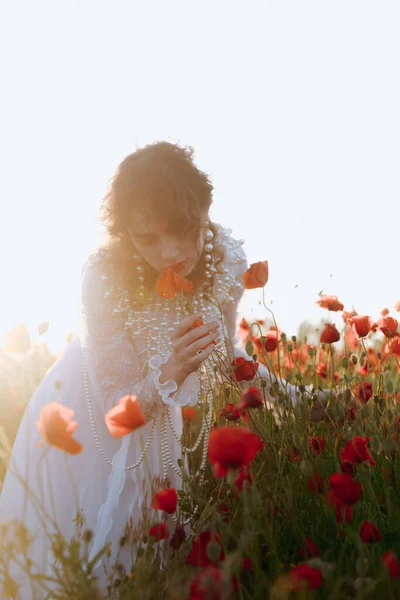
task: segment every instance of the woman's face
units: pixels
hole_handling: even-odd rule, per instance
[[[184,231],[179,235],[169,232],[169,222],[156,223],[146,218],[145,214],[135,212],[130,225],[133,245],[136,250],[152,267],[158,271],[162,271],[165,267],[172,267],[178,263],[185,261],[183,265],[173,269],[182,277],[186,277],[191,273],[200,257],[203,249],[204,241],[204,227],[208,217],[208,213],[206,210],[202,216],[200,232],[196,238],[192,232]]]

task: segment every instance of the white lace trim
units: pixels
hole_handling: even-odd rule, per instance
[[[168,405],[176,405],[175,401],[169,396],[177,391],[178,387],[174,380],[170,379],[163,383],[160,382],[159,379],[161,375],[161,367],[166,364],[171,355],[171,352],[168,352],[164,358],[157,354],[152,356],[149,360],[150,374],[157,390],[162,400],[162,402]]]
[[[174,380],[170,379],[163,383],[159,381],[161,373],[161,366],[166,364],[172,353],[168,352],[164,358],[157,354],[152,356],[149,360],[150,374],[157,390],[162,400],[162,402],[170,406],[194,406],[198,401],[198,394],[200,390],[200,385],[199,378],[195,372],[188,376],[178,390],[178,386]]]

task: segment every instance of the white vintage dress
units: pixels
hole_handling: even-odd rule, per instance
[[[46,538],[37,513],[14,474],[17,469],[57,523],[62,534],[68,539],[75,534],[73,520],[79,509],[85,521],[85,528],[92,530],[94,537],[89,547],[91,557],[107,542],[111,543],[112,553],[109,564],[113,564],[121,536],[127,533],[126,524],[135,532],[143,533],[150,522],[163,516],[150,508],[152,496],[166,475],[171,486],[181,490],[182,482],[177,462],[182,453],[178,440],[182,430],[181,406],[196,404],[202,380],[198,373],[191,374],[178,390],[174,382],[158,383],[159,366],[167,360],[169,349],[166,337],[182,317],[181,304],[175,300],[160,299],[153,294],[145,304],[135,306],[129,317],[110,288],[110,280],[102,265],[102,252],[95,252],[83,268],[82,285],[83,325],[81,335],[68,346],[64,353],[48,372],[34,393],[23,416],[4,483],[0,500],[0,520],[23,519],[28,528],[37,535],[32,550],[32,559],[50,574],[51,555],[47,549]],[[213,292],[220,306],[204,302],[194,290],[192,298],[194,311],[203,313],[205,321],[218,319],[235,344],[237,306],[243,292],[242,274],[248,266],[241,242],[232,238],[230,230],[217,225],[217,239],[224,249],[223,274],[215,273]],[[79,455],[69,455],[53,447],[39,448],[35,445],[41,441],[36,425],[42,407],[53,400],[75,410],[74,418],[80,425],[73,436],[85,447]],[[121,439],[112,438],[104,423],[104,414],[125,394],[137,395],[149,423]],[[128,570],[136,550],[125,548],[119,559]],[[32,597],[29,585],[26,581],[21,587],[21,598]],[[98,561],[96,572],[104,586],[104,564]],[[22,575],[13,564],[9,572],[24,581]],[[234,351],[236,355],[246,355],[236,347]],[[96,443],[91,414],[98,439]],[[126,469],[139,461],[137,468]],[[140,463],[144,447],[147,451]]]

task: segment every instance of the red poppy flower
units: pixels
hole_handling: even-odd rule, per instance
[[[325,323],[325,325],[324,329],[321,333],[320,338],[320,342],[323,343],[327,343],[329,344],[334,343],[340,340],[340,334],[335,325],[329,323]]]
[[[389,345],[389,352],[398,356],[400,356],[400,338],[398,337],[394,337],[390,340]]]
[[[74,411],[68,407],[64,406],[57,402],[51,402],[42,407],[37,424],[37,428],[44,442],[37,442],[36,447],[42,447],[45,442],[58,449],[73,455],[79,453],[83,450],[83,446],[76,440],[72,436],[78,426],[77,422],[73,420]]]
[[[155,541],[159,541],[163,539],[167,539],[169,536],[169,532],[168,532],[166,523],[162,522],[151,527],[148,532],[149,536],[151,536]]]
[[[309,450],[315,454],[320,454],[325,448],[325,443],[324,439],[318,436],[309,436],[308,439],[308,446]]]
[[[354,463],[369,462],[373,466],[375,465],[375,461],[369,451],[368,446],[369,437],[354,436],[353,438],[349,440],[345,446],[340,452],[340,456],[342,461],[348,461]]]
[[[256,455],[264,446],[263,442],[259,436],[248,429],[243,427],[236,427],[226,426],[213,429],[210,434],[208,446],[208,456],[210,461],[214,468],[214,473],[216,477],[222,477],[226,475],[229,469],[236,469],[241,468],[250,464]]]
[[[386,337],[391,338],[397,333],[398,322],[394,317],[387,316],[378,320],[379,329]]]
[[[376,543],[380,542],[382,538],[380,533],[375,524],[368,520],[362,522],[360,529],[360,536],[363,542],[368,544],[372,543]]]
[[[240,323],[239,322],[239,327],[244,330],[249,331],[250,327],[248,321],[243,317],[242,316]]]
[[[321,362],[317,364],[316,368],[316,372],[318,376],[322,378],[326,378],[327,376],[327,366],[323,363]]]
[[[349,318],[354,316],[357,315],[357,312],[353,310],[354,311],[343,311],[342,316],[343,321],[346,322],[347,322]]]
[[[226,583],[224,580],[222,570],[214,565],[211,565],[196,574],[191,583],[189,594],[189,600],[218,600],[226,597]]]
[[[219,416],[223,416],[228,420],[234,422],[239,420],[241,416],[241,410],[238,404],[229,403],[219,411]]]
[[[344,309],[344,305],[338,300],[337,296],[322,294],[318,300],[315,302],[320,305],[321,308],[323,308],[327,309],[331,311],[339,311]]]
[[[243,491],[243,488],[245,484],[249,490],[252,486],[253,482],[253,477],[251,473],[247,467],[243,467],[239,472],[235,480],[234,485],[238,493]]]
[[[169,514],[175,513],[178,502],[178,496],[177,492],[175,488],[170,488],[159,491],[153,499],[152,504],[152,508],[156,510],[161,510]]]
[[[323,492],[325,487],[325,483],[324,479],[320,473],[314,473],[313,476],[308,479],[307,484],[307,485],[311,492],[316,493],[321,493]]]
[[[364,315],[356,315],[349,318],[347,323],[352,326],[354,331],[358,337],[364,337],[368,335],[368,334],[373,328],[375,324],[373,320],[370,316]]]
[[[115,437],[120,438],[145,425],[146,421],[142,412],[138,398],[135,396],[126,395],[118,400],[117,404],[108,411],[105,416],[105,423],[109,432]]]
[[[192,547],[186,559],[188,563],[197,566],[204,568],[208,566],[223,560],[224,556],[220,543],[220,533],[218,532],[205,531],[197,535],[193,542]],[[215,550],[215,557],[210,558],[209,553],[207,553],[207,549],[210,543],[212,543]]]
[[[384,308],[383,310],[382,308],[381,315],[383,317],[385,317],[390,314],[388,313],[390,312],[388,308]]]
[[[257,372],[259,364],[250,360],[247,360],[243,357],[238,357],[233,360],[231,364],[234,368],[234,374],[237,381],[250,380],[254,378]]]
[[[183,421],[188,422],[192,421],[196,416],[198,411],[194,408],[189,406],[185,406],[183,407],[182,408],[182,417]]]
[[[395,310],[399,312],[400,310],[400,299],[397,303],[396,301],[395,308]]]
[[[277,348],[280,342],[281,338],[280,332],[274,329],[269,329],[263,336],[254,338],[254,342],[259,353],[262,353],[263,349],[267,352],[274,352]],[[261,337],[263,337],[263,345],[261,341]]]
[[[245,409],[252,408],[257,408],[263,405],[263,397],[262,393],[260,389],[252,386],[246,389],[242,394],[241,402],[240,403],[240,407]]]
[[[161,271],[156,282],[156,295],[166,298],[175,298],[179,291],[190,291],[193,287],[193,283],[190,281],[181,277],[169,267],[167,267]]]
[[[372,396],[373,394],[373,386],[372,382],[362,382],[362,383],[356,386],[355,394],[357,399],[360,404],[366,404]]]
[[[300,553],[301,557],[303,560],[307,560],[307,558],[315,557],[316,556],[320,556],[320,552],[316,544],[309,538],[305,538],[304,542],[300,548]]]
[[[244,272],[242,276],[244,284],[245,289],[250,289],[261,288],[265,286],[268,281],[269,275],[269,270],[268,261],[266,260],[255,263],[252,263],[245,273]]]
[[[359,342],[358,343],[358,338],[355,334],[352,327],[346,327],[346,329],[344,335],[346,345],[348,349],[353,350],[357,349]]]
[[[332,490],[329,490],[328,495],[328,500],[331,507],[335,509],[336,522],[341,525],[344,521],[348,523],[350,522],[352,517],[353,511],[353,505],[346,504],[335,495]]]
[[[312,567],[308,563],[303,563],[298,565],[291,568],[290,574],[291,586],[292,590],[301,590],[305,584],[308,589],[319,589],[322,584],[322,574],[320,570]]]
[[[340,468],[343,473],[348,473],[346,474],[354,475],[356,471],[356,469],[355,464],[347,460],[346,460],[341,463]]]
[[[362,487],[359,481],[353,479],[350,474],[342,473],[335,473],[329,477],[330,487],[336,498],[348,505],[352,505],[357,502],[362,492]]]
[[[393,550],[388,550],[382,555],[381,562],[386,568],[390,577],[393,579],[398,579],[400,572],[399,562],[397,556]]]
[[[171,547],[175,550],[179,550],[182,544],[186,537],[186,534],[184,528],[181,524],[178,523],[172,536],[169,543]]]

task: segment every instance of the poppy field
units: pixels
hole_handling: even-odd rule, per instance
[[[120,563],[110,564],[108,593],[99,592],[86,552],[93,535],[81,522],[80,533],[69,543],[54,536],[53,547],[59,570],[57,594],[48,598],[170,598],[181,597],[190,600],[325,598],[400,598],[400,336],[396,313],[400,311],[400,301],[391,310],[384,308],[380,315],[360,315],[346,309],[336,296],[321,294],[316,300],[321,310],[321,324],[292,337],[279,329],[278,319],[265,304],[265,318],[252,322],[242,317],[237,333],[242,342],[243,356],[233,359],[221,385],[215,387],[205,473],[189,476],[182,463],[184,485],[182,491],[165,486],[153,496],[151,524],[140,540],[137,556],[129,571]],[[50,401],[37,424],[44,444],[52,444],[64,453],[86,452],[70,410]],[[39,348],[31,348],[23,352],[2,352],[1,359],[7,365],[10,378],[17,373],[10,363],[17,361],[20,371],[38,370],[25,379],[25,388],[2,394],[1,412],[8,415],[16,405],[23,407],[54,358],[40,349],[46,358],[36,363],[30,358]],[[126,395],[104,418],[111,436],[122,437],[145,424],[137,398]],[[13,554],[21,550],[21,539],[26,540],[25,533],[16,526],[1,524],[0,581],[4,597],[17,597],[15,583],[7,575],[7,563]],[[190,447],[196,439],[205,404],[182,408],[185,441]],[[246,289],[264,288],[268,280],[268,262],[251,264],[243,279]],[[3,470],[22,410],[16,414],[12,425],[3,420],[1,429]],[[189,458],[192,474],[201,460],[201,450]],[[169,526],[168,515],[176,516],[175,526]],[[3,391],[14,384],[2,381]],[[121,548],[129,541],[121,537]],[[108,546],[101,551],[107,556]]]

